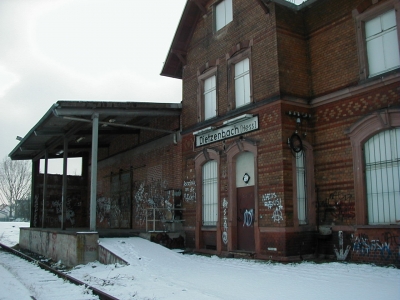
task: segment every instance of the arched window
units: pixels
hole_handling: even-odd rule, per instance
[[[395,224],[396,220],[400,220],[400,128],[393,129],[384,131],[377,134],[372,137],[364,144],[365,162],[365,178],[367,199],[368,215],[368,223],[372,225],[377,224]]]
[[[356,215],[356,225],[363,225],[398,224],[400,218],[399,209],[399,173],[400,125],[400,109],[396,108],[389,108],[369,114],[351,126],[346,132],[349,136],[351,141],[353,157],[354,187]],[[388,182],[394,179],[393,184]]]
[[[202,222],[203,226],[216,226],[218,219],[218,184],[217,161],[211,160],[203,165],[202,170]]]

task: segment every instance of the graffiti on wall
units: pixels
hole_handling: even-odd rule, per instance
[[[227,214],[228,202],[225,197],[222,202],[223,212],[223,225],[222,240],[224,244],[227,244],[228,242],[228,225],[227,218],[228,220]]]
[[[97,199],[96,208],[97,217],[99,218],[100,223],[101,223],[106,220],[108,221],[111,207],[111,200],[110,198],[102,197]]]
[[[195,202],[196,200],[196,184],[194,179],[186,181],[183,182],[184,191],[184,195],[183,197],[185,202]]]
[[[77,195],[72,195],[66,199],[66,220],[71,222],[72,227],[75,223],[75,209],[81,206],[80,196],[76,194]],[[59,223],[60,222],[62,222],[62,200],[55,200],[51,202],[51,206],[55,211],[58,216]]]
[[[347,245],[346,250],[344,250],[343,233],[343,231],[338,231],[339,249],[339,251],[336,247],[336,245],[334,245],[334,251],[338,260],[343,261],[346,259],[351,247],[350,245]]]
[[[328,195],[326,199],[319,204],[321,209],[323,210],[322,222],[329,221],[329,217],[333,218],[333,221],[337,220],[350,219],[355,219],[355,205],[353,195],[349,194],[340,193],[336,191]]]
[[[268,208],[270,210],[274,210],[272,215],[272,219],[276,222],[281,223],[279,222],[283,220],[282,208],[283,209],[281,197],[280,199],[276,194],[277,193],[267,193],[269,194],[264,194],[262,197],[262,201],[264,202],[264,206]]]
[[[166,180],[153,180],[147,183],[143,182],[139,183],[134,196],[135,202],[135,222],[140,225],[144,224],[146,220],[147,208],[166,208],[166,210],[158,210],[157,213],[161,216],[157,216],[161,219],[165,218],[165,214],[171,214],[172,209],[173,205],[169,200],[169,195],[165,191],[168,185]]]
[[[353,247],[353,251],[362,255],[363,256],[367,256],[376,254],[380,254],[381,258],[388,259],[394,254],[396,255],[396,259],[400,261],[400,236],[395,235],[391,232],[386,232],[382,234],[382,239],[376,239],[370,240],[367,234],[360,234],[356,236],[352,236]]]

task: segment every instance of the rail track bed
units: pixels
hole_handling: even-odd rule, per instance
[[[24,276],[31,284],[33,280],[35,284],[32,286],[27,286],[27,288],[37,294],[43,294],[45,299],[56,299],[57,295],[49,295],[45,285],[53,284],[60,285],[56,288],[53,287],[51,290],[57,290],[58,295],[67,295],[71,297],[71,299],[90,299],[113,300],[117,300],[118,299],[106,293],[75,278],[74,278],[53,266],[49,261],[39,259],[35,254],[27,252],[20,251],[0,243],[0,264],[14,275],[24,285]],[[8,255],[14,255],[26,261],[15,264],[15,260],[8,259]],[[34,269],[39,267],[44,270],[41,272]],[[35,295],[30,298],[36,299]],[[30,275],[35,273],[35,276]],[[25,263],[27,261],[32,263]],[[54,277],[55,274],[58,278]],[[58,280],[59,278],[63,280]],[[36,298],[41,299],[41,297]]]

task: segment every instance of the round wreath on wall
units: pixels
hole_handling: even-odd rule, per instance
[[[289,140],[290,148],[291,148],[293,152],[298,153],[302,151],[303,149],[302,141],[300,137],[297,133],[293,133]]]

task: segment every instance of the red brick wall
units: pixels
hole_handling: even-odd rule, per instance
[[[322,224],[330,224],[351,225],[355,224],[354,197],[354,180],[352,154],[352,150],[349,137],[345,134],[345,130],[363,117],[377,110],[389,107],[400,105],[400,88],[397,82],[356,96],[316,107],[313,111],[314,142],[315,176],[316,186],[319,190],[318,194],[320,203],[320,220]],[[341,201],[342,208],[338,207],[338,201]],[[343,214],[339,213],[343,210]]]
[[[219,60],[217,76],[218,96],[218,109],[220,117],[228,112],[228,80],[226,56],[236,44],[244,41],[253,40],[252,53],[253,96],[256,102],[277,94],[279,90],[277,55],[276,48],[276,36],[274,28],[274,14],[265,14],[256,1],[238,0],[233,0],[235,19],[217,34],[213,33],[212,5],[207,7],[208,13],[206,18],[201,18],[196,26],[187,54],[188,64],[184,67],[183,82],[183,129],[194,125],[198,122],[197,115],[197,96],[198,88],[197,71],[208,62]]]

